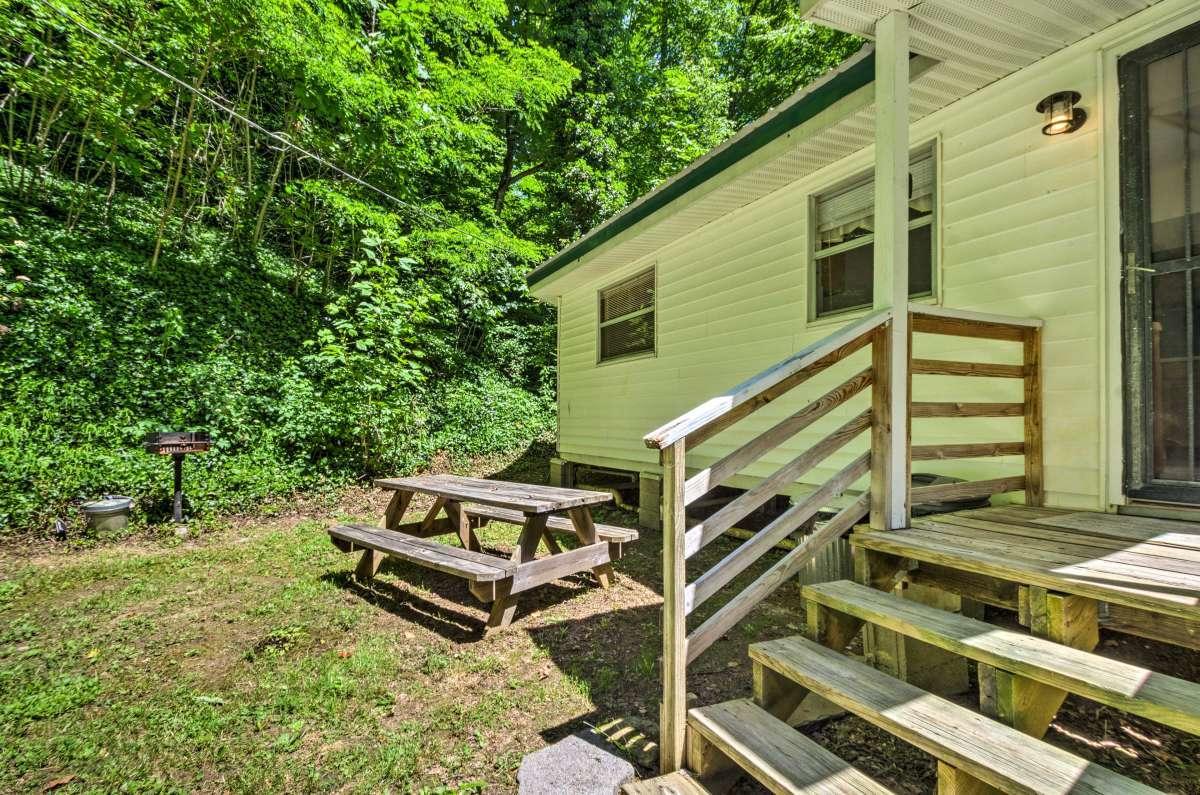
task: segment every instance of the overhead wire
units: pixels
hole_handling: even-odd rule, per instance
[[[332,171],[353,182],[436,224],[446,224],[445,220],[426,209],[406,201],[374,185],[344,169],[320,155],[291,141],[286,134],[270,130],[237,110],[231,101],[218,94],[211,94],[179,78],[135,53],[104,33],[94,29],[73,13],[48,0],[39,0],[43,5],[69,21],[90,36],[119,52],[127,58],[197,96],[231,117],[237,119],[249,127],[276,142],[314,160]],[[513,256],[515,252],[505,250],[486,238],[460,228],[460,233],[477,241],[492,251],[506,257]]]

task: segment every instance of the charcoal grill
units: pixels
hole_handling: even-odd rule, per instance
[[[148,434],[144,440],[144,447],[147,452],[162,455],[169,455],[173,458],[174,485],[173,520],[177,523],[183,523],[183,505],[182,468],[185,455],[208,451],[211,447],[211,438],[207,432],[163,432]]]

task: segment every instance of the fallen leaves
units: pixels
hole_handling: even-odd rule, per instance
[[[72,773],[49,780],[41,789],[41,792],[44,793],[52,791],[75,781],[78,777]]]

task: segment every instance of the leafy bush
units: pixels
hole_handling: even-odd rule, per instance
[[[345,291],[327,291],[313,278],[295,285],[290,263],[263,247],[248,256],[230,249],[220,232],[198,229],[149,268],[146,253],[155,231],[153,209],[138,199],[121,199],[114,230],[100,222],[63,232],[53,203],[34,209],[0,199],[0,528],[7,531],[44,526],[75,502],[107,493],[129,494],[152,519],[169,511],[171,482],[168,461],[142,452],[141,439],[150,430],[204,428],[214,436],[214,451],[188,458],[185,490],[199,512],[243,510],[294,491],[331,489],[374,474],[412,471],[441,451],[457,458],[503,451],[545,434],[553,426],[550,332],[497,314],[477,353],[463,353],[453,345],[454,314],[431,283],[436,268],[414,278],[411,259],[397,254],[405,238],[366,238],[362,258],[349,266],[356,279]],[[436,351],[442,367],[426,361]]]

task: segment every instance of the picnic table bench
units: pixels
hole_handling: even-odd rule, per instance
[[[381,527],[347,523],[328,530],[333,543],[345,552],[363,551],[354,576],[363,580],[372,578],[387,555],[468,580],[471,593],[482,601],[493,603],[486,628],[488,632],[508,626],[516,612],[517,595],[534,587],[589,569],[596,575],[602,587],[610,588],[612,576],[611,562],[624,556],[624,545],[638,539],[636,530],[594,523],[590,506],[611,500],[609,493],[487,480],[450,475],[427,475],[376,480],[374,485],[393,492]],[[517,546],[510,558],[484,552],[475,531],[494,520],[522,526]],[[400,523],[416,493],[433,495],[434,504],[420,521]],[[580,546],[563,551],[554,535],[574,535]],[[428,539],[449,534],[458,535],[461,549]],[[538,559],[536,550],[544,542],[550,554]],[[565,517],[552,514],[566,512]]]

